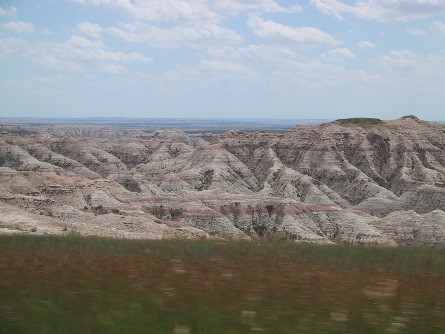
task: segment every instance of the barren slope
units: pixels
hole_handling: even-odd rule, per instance
[[[343,242],[390,245],[419,243],[438,244],[445,243],[445,144],[445,126],[408,116],[394,121],[344,120],[318,125],[301,125],[284,134],[230,132],[220,135],[189,135],[179,130],[161,130],[151,133],[97,127],[79,128],[68,127],[26,128],[3,123],[0,139],[0,232],[21,230],[33,233],[65,233],[72,230],[85,234],[121,236],[132,238],[186,237],[199,238],[212,235],[240,238],[257,238],[270,237],[322,243]]]

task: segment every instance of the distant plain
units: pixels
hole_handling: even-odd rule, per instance
[[[275,133],[283,133],[300,124],[318,124],[330,121],[330,119],[231,119],[177,118],[120,118],[118,117],[110,118],[101,117],[87,118],[3,118],[0,117],[0,121],[9,122],[26,126],[47,126],[51,125],[78,126],[100,126],[115,127],[128,130],[141,130],[150,132],[162,129],[175,128],[180,129],[187,133],[223,133],[227,131],[236,129],[247,132],[264,131]]]

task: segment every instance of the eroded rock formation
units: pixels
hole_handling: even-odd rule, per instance
[[[235,130],[220,134],[190,135],[178,130],[161,130],[151,133],[97,127],[79,128],[57,126],[33,128],[1,123],[0,148],[0,233],[24,232],[61,234],[76,231],[81,234],[139,238],[183,237],[188,238],[226,237],[233,238],[278,238],[321,243],[341,243],[346,242],[383,245],[412,244],[445,244],[445,165],[445,125],[425,121],[409,116],[390,121],[359,119],[340,120],[318,125],[301,125],[284,134],[273,134],[265,132],[245,133]]]

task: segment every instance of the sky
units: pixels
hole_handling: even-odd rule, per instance
[[[136,117],[159,118],[228,118],[333,119],[351,117],[375,117],[383,119],[393,119],[412,114],[424,120],[445,120],[445,0],[368,0],[354,1],[320,0],[294,1],[286,0],[108,0],[0,0],[0,117]]]

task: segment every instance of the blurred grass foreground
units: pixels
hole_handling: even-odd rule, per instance
[[[397,247],[387,248],[344,245],[328,245],[298,244],[287,242],[266,242],[167,240],[158,241],[113,239],[73,236],[17,236],[0,236],[0,333],[166,333],[173,334],[216,333],[445,333],[445,249],[428,247]]]

